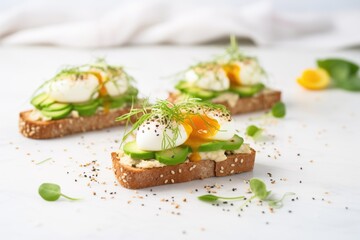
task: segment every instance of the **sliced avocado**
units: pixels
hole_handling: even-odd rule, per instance
[[[41,112],[44,116],[49,117],[54,120],[63,118],[68,116],[71,111],[72,111],[72,107],[70,106],[61,110],[55,111],[41,110]]]
[[[186,81],[181,81],[174,87],[176,88],[182,92],[187,94],[193,97],[199,98],[203,100],[208,100],[213,98],[217,96],[218,94],[218,92],[209,90],[207,90],[197,87]]]
[[[155,158],[160,162],[167,165],[175,165],[183,163],[187,158],[189,151],[189,147],[185,146],[180,146],[174,148],[165,150],[158,152],[155,153]]]
[[[63,103],[55,103],[57,102],[54,103],[43,108],[44,111],[58,111],[66,108],[71,107],[71,104]]]
[[[44,108],[56,102],[55,100],[49,97],[47,98],[43,101],[41,102],[39,107],[42,108]]]
[[[254,95],[264,89],[266,87],[261,83],[253,85],[239,86],[232,86],[230,87],[230,91],[235,93],[239,94],[240,97],[250,97]]]
[[[79,115],[82,116],[90,116],[95,114],[97,109],[100,104],[101,103],[97,100],[95,100],[93,101],[88,103],[80,104],[73,104],[74,110],[78,111]]]
[[[136,141],[132,141],[125,144],[123,149],[125,153],[131,157],[131,158],[140,160],[140,159],[144,160],[149,159],[154,159],[155,157],[155,153],[150,151],[146,151],[139,149],[136,143]]]
[[[110,104],[110,109],[119,108],[123,106],[125,102],[125,99],[120,100],[122,101],[117,100],[119,101],[111,101]]]
[[[206,90],[196,87],[191,87],[193,88],[184,89],[183,91],[188,94],[194,97],[199,98],[203,100],[208,100],[213,98],[217,96],[217,92],[212,91],[208,90]]]
[[[236,150],[240,148],[243,143],[243,138],[242,138],[235,134],[232,138],[228,140],[223,142],[223,147],[222,145],[221,149],[226,150]]]
[[[200,145],[198,149],[199,152],[203,152],[216,151],[221,149],[223,145],[224,142],[222,141],[210,141],[212,142],[207,142]]]
[[[193,85],[186,81],[179,81],[175,86],[175,88],[179,90],[183,90],[194,87]]]
[[[40,108],[40,104],[43,102],[49,97],[47,93],[43,93],[39,94],[36,96],[32,98],[31,103],[31,104],[37,108]]]
[[[120,96],[115,98],[113,97],[109,98],[110,107],[111,109],[115,108],[119,108],[119,107],[123,106],[126,101],[126,98],[124,96]]]

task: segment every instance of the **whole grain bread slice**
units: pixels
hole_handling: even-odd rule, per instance
[[[128,107],[114,110],[112,110],[106,113],[102,112],[96,113],[95,115],[84,117],[69,117],[57,120],[43,121],[35,121],[31,120],[30,115],[32,110],[21,112],[19,116],[19,127],[20,133],[29,138],[36,139],[45,139],[61,137],[72,134],[77,133],[98,130],[106,128],[125,124],[125,121],[115,121],[117,117],[129,112],[131,108]],[[136,120],[135,118],[132,120]]]
[[[228,155],[226,160],[218,162],[211,160],[203,160],[196,162],[187,162],[173,166],[156,167],[148,169],[138,168],[122,164],[118,155],[116,152],[111,153],[114,172],[118,181],[123,187],[131,189],[138,189],[162,185],[185,182],[212,177],[218,177],[231,175],[253,170],[255,159],[255,150],[251,148],[251,153],[243,153]]]
[[[262,110],[267,110],[271,108],[274,104],[280,101],[281,101],[281,92],[276,90],[271,90],[267,89],[254,96],[250,97],[239,98],[234,106],[231,106],[227,101],[217,102],[213,102],[215,103],[224,105],[233,115],[236,114],[247,113],[254,112]],[[170,93],[169,96],[168,100],[172,102],[175,102],[179,95],[178,93]]]

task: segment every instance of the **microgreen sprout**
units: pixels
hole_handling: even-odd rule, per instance
[[[208,194],[207,195],[203,195],[198,197],[199,200],[206,202],[214,202],[220,200],[242,200],[246,197],[242,196],[236,197],[222,197],[214,195]]]
[[[260,201],[267,202],[269,207],[274,208],[281,208],[283,205],[283,201],[285,197],[290,195],[294,195],[294,193],[285,193],[282,198],[278,199],[275,199],[270,197],[271,191],[268,191],[265,184],[262,180],[256,178],[252,178],[249,182],[250,187],[251,191],[253,194],[252,196],[246,199],[245,196],[231,197],[225,197],[208,194],[206,195],[199,196],[198,199],[205,202],[215,202],[221,200],[243,200],[247,200],[242,204],[241,209],[254,199],[256,198],[260,200]]]
[[[58,200],[61,196],[70,200],[80,200],[77,198],[73,198],[61,193],[61,188],[59,185],[52,183],[44,183],[42,184],[41,184],[38,190],[39,195],[45,200],[48,201],[54,201]]]
[[[41,161],[37,163],[36,164],[36,165],[40,165],[46,162],[51,160],[53,158],[48,158],[46,159]]]
[[[286,113],[286,107],[284,103],[282,102],[278,102],[272,106],[271,112],[272,116],[273,116],[277,118],[281,118],[285,117]]]
[[[254,138],[254,139],[258,138],[261,134],[263,130],[263,129],[260,128],[254,125],[251,125],[247,127],[246,132],[247,135]]]

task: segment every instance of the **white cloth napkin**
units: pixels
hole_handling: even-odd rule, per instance
[[[360,22],[360,12],[345,13],[334,15],[312,15],[304,13],[290,14],[279,13],[274,10],[270,1],[256,1],[239,4],[222,4],[218,1],[139,1],[113,2],[107,5],[101,4],[101,1],[64,1],[43,1],[31,2],[15,7],[0,14],[0,43],[4,45],[25,44],[45,44],[75,47],[106,47],[130,44],[159,44],[163,43],[184,44],[197,44],[209,42],[221,39],[228,39],[229,35],[233,34],[240,38],[248,39],[259,45],[317,48],[338,48],[349,47],[360,44],[360,28],[348,27]]]

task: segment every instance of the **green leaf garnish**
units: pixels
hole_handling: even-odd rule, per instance
[[[39,195],[45,200],[48,201],[55,201],[57,200],[62,196],[70,200],[78,200],[80,199],[70,197],[65,195],[61,193],[61,188],[59,185],[52,183],[45,183],[41,184],[38,190]]]
[[[251,137],[256,138],[261,134],[263,130],[260,128],[254,125],[249,125],[251,126],[248,126],[246,130],[246,134]]]
[[[317,61],[317,66],[325,70],[333,77],[333,69],[337,67],[344,68],[347,70],[341,70],[343,71],[347,71],[348,76],[352,75],[357,73],[359,69],[359,66],[356,64],[347,60],[341,59],[332,58],[328,59],[322,59]],[[335,71],[339,71],[339,68],[338,70]],[[337,75],[336,73],[335,76]]]
[[[360,91],[360,77],[358,74],[359,70],[359,66],[357,64],[347,60],[341,59],[337,59],[326,59],[318,60],[317,63],[318,67],[322,68],[328,72],[332,79],[334,86],[345,90],[352,91]]]
[[[282,102],[278,102],[272,106],[271,113],[274,117],[278,118],[282,118],[285,117],[286,113],[286,107],[284,103]]]
[[[252,192],[255,196],[261,200],[265,200],[269,195],[271,191],[267,191],[265,183],[259,179],[255,178],[252,178],[250,181],[250,188]]]
[[[269,207],[274,208],[281,208],[283,205],[283,201],[285,197],[290,195],[294,195],[296,193],[285,193],[281,199],[276,199],[270,198],[271,191],[268,191],[265,184],[262,180],[256,178],[252,178],[249,182],[250,188],[253,195],[244,202],[240,208],[242,209],[243,207],[254,199],[257,198],[262,201],[267,202]],[[206,202],[215,202],[219,200],[244,200],[246,196],[232,197],[224,197],[208,194],[207,195],[203,195],[198,197],[199,200]]]
[[[148,103],[144,103],[142,108],[133,108],[127,113],[117,118],[116,121],[127,121],[128,126],[130,122],[133,117],[141,115],[138,119],[132,126],[130,130],[125,133],[122,139],[122,143],[136,130],[144,123],[150,121],[158,121],[165,125],[165,128],[169,129],[173,132],[171,137],[165,130],[164,132],[162,142],[162,149],[169,149],[175,147],[175,142],[180,135],[180,131],[179,124],[182,124],[188,117],[189,112],[194,115],[200,114],[193,111],[199,108],[211,110],[218,110],[225,114],[229,116],[229,112],[223,105],[215,104],[208,102],[201,102],[200,99],[190,98],[175,104],[170,102],[166,100],[159,100],[153,105],[149,105]],[[209,124],[208,127],[216,127]]]

